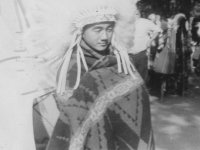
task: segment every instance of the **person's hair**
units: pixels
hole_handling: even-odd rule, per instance
[[[192,22],[192,30],[191,28],[192,36],[192,40],[196,42],[197,42],[198,45],[200,42],[200,38],[197,33],[198,29],[199,28],[195,25],[200,22],[200,18],[194,18]]]
[[[142,5],[141,1],[138,1],[136,4],[136,6],[139,12],[140,11],[141,12],[143,7],[143,3]]]
[[[153,13],[152,8],[152,6],[148,4],[141,1],[138,1],[136,4],[136,6],[141,15],[142,18],[147,18],[150,13]]]
[[[194,17],[200,17],[200,3],[199,3],[195,5],[192,10],[191,15]]]

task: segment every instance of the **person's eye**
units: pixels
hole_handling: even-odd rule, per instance
[[[101,32],[101,29],[94,29],[94,32],[99,33]]]
[[[113,32],[113,28],[109,28],[108,27],[107,32]]]

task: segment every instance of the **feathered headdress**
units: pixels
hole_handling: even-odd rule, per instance
[[[126,74],[129,73],[134,77],[132,70],[134,69],[128,58],[127,49],[133,46],[133,42],[134,26],[135,18],[136,4],[137,0],[68,0],[35,0],[30,4],[29,0],[29,6],[27,10],[26,16],[29,21],[31,26],[26,32],[24,37],[25,45],[29,50],[27,55],[38,57],[43,57],[45,61],[52,61],[56,62],[58,70],[60,66],[60,73],[58,79],[57,92],[61,94],[65,92],[65,86],[68,67],[73,50],[74,46],[77,46],[77,58],[78,70],[77,80],[74,88],[78,87],[80,80],[81,63],[81,59],[86,70],[88,70],[82,50],[79,44],[82,38],[82,30],[85,25],[105,21],[115,21],[116,25],[112,40],[112,46],[116,48],[115,55],[117,56],[119,73],[122,71],[121,65],[121,61],[122,63],[123,69]],[[27,0],[21,0],[25,2]]]

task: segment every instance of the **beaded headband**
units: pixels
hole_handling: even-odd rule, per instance
[[[74,19],[73,21],[74,27],[80,29],[78,28],[83,28],[85,25],[90,24],[106,21],[116,21],[115,15],[116,16],[118,14],[117,10],[113,9],[115,8],[109,7],[97,7],[99,8],[95,8],[88,10],[83,11],[76,14]]]

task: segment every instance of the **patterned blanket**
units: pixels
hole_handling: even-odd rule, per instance
[[[60,111],[60,115],[58,119],[53,133],[48,145],[47,150],[122,150],[154,150],[154,143],[151,122],[150,107],[148,94],[139,73],[135,72],[136,79],[134,79],[130,76],[123,73],[118,73],[116,61],[115,57],[110,55],[108,56],[103,56],[100,60],[94,57],[86,56],[86,60],[90,69],[89,72],[85,72],[82,68],[82,77],[78,89],[72,91],[71,89],[74,85],[76,78],[76,61],[73,61],[73,56],[71,63],[67,80],[67,93],[63,96],[55,96]]]

